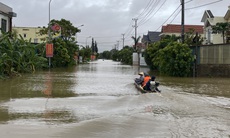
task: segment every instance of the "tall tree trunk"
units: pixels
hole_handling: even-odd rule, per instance
[[[222,31],[223,41],[224,45],[225,43],[225,31]]]

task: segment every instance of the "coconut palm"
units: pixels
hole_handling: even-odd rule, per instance
[[[137,50],[137,45],[141,37],[140,36],[136,38],[137,37],[132,36],[131,38],[134,40],[134,51],[136,51],[137,52],[138,48]]]

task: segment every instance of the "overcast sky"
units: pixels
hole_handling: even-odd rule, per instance
[[[98,44],[99,52],[106,50],[110,50],[115,47],[115,45],[119,43],[119,49],[122,49],[122,34],[125,34],[125,45],[133,45],[133,41],[130,36],[134,36],[134,22],[133,18],[138,18],[137,23],[138,27],[137,30],[138,36],[146,35],[148,31],[161,31],[161,26],[168,24],[180,24],[181,19],[180,6],[180,0],[51,0],[50,9],[50,13],[51,19],[61,20],[62,18],[70,21],[75,27],[81,26],[83,24],[84,26],[78,28],[82,30],[76,36],[80,45],[92,44],[90,36],[94,38]],[[30,27],[47,26],[49,19],[49,0],[1,0],[2,3],[12,8],[15,13],[17,13],[17,17],[13,18],[13,25],[19,27]],[[185,0],[185,24],[189,24],[202,25],[201,19],[205,10],[211,10],[214,16],[224,16],[226,13],[230,4],[230,0]]]

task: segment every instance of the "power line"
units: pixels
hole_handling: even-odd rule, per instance
[[[139,18],[147,11],[147,9],[152,5],[153,1],[154,0],[149,0],[149,2],[142,12],[136,17]]]
[[[223,1],[224,0],[220,0],[212,2],[205,4],[201,5],[189,8],[184,9],[186,10],[189,10],[202,7],[213,4]]]
[[[144,22],[139,24],[140,26],[145,24],[147,22],[155,15],[156,15],[166,2],[168,0],[164,0],[164,1],[156,11],[153,15],[152,13],[152,16],[144,21]]]
[[[141,16],[141,21],[140,19],[139,24],[143,22],[145,22],[145,21],[151,14],[155,9],[159,3],[161,1],[157,0],[154,2],[156,3],[154,3],[150,6],[153,8],[150,8],[146,14],[142,17]]]
[[[132,32],[132,30],[133,32],[132,27],[131,23],[132,25],[132,19],[131,21],[126,32],[124,33],[126,37],[125,37],[126,39],[128,35],[129,36]]]
[[[169,16],[165,22],[158,27],[155,31],[159,30],[160,28],[161,27],[171,18],[180,7],[182,5],[179,5],[175,11]]]
[[[179,14],[181,11],[182,10],[179,10],[174,17],[169,24],[171,24]]]

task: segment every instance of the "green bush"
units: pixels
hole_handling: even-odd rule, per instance
[[[166,74],[172,76],[182,77],[186,77],[191,75],[192,63],[194,60],[192,53],[192,50],[185,44],[180,43],[176,42],[172,42],[174,43],[171,43],[167,46],[159,51],[159,58],[158,56],[155,60],[157,64],[159,67],[159,71],[164,74]]]
[[[0,51],[0,69],[1,73],[0,75],[4,77],[9,76],[19,75],[21,73],[29,73],[33,72],[37,69],[47,67],[47,59],[41,56],[43,55],[42,51],[44,51],[44,44],[37,45],[33,44],[29,41],[25,41],[22,37],[20,38],[10,37],[10,36],[9,32],[0,37],[0,46],[1,44]],[[37,52],[40,51],[40,53]]]

